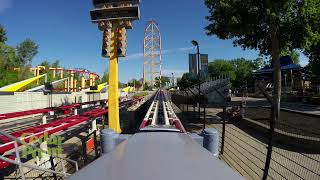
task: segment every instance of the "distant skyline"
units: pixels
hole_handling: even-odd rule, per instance
[[[67,68],[85,68],[91,71],[101,74],[108,69],[108,59],[102,58],[101,54],[102,32],[99,31],[96,24],[91,23],[89,12],[92,8],[92,1],[67,0],[0,0],[0,23],[6,28],[9,41],[7,43],[10,45],[16,45],[28,37],[39,44],[39,53],[34,59],[32,64],[36,65],[45,60],[52,61],[59,59],[61,64]],[[232,41],[228,40],[220,40],[215,37],[206,35],[204,29],[207,24],[205,17],[209,13],[202,0],[160,0],[141,0],[141,19],[133,23],[133,30],[128,30],[128,41],[127,58],[119,58],[119,80],[124,83],[133,78],[139,79],[142,77],[143,59],[143,44],[144,28],[150,19],[155,19],[160,27],[162,37],[163,67],[162,75],[171,75],[172,72],[177,76],[181,76],[184,72],[188,72],[188,53],[195,53],[195,49],[191,46],[191,40],[195,39],[200,43],[201,53],[209,55],[209,61],[216,59],[226,59],[241,58],[254,59],[258,57],[258,52],[253,50],[243,50],[239,47],[233,47]],[[304,56],[300,56],[302,65],[307,65],[307,58]]]

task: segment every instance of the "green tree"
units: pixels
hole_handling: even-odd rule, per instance
[[[297,51],[293,50],[291,51],[287,49],[281,51],[280,56],[290,56],[294,64],[300,64],[300,55]]]
[[[161,86],[163,87],[168,83],[170,82],[170,78],[165,76],[162,76],[161,79]],[[159,88],[160,86],[160,77],[156,77],[155,80],[155,87]]]
[[[229,75],[231,79],[231,80],[235,80],[236,76],[235,71],[235,69],[232,63],[232,62],[225,60],[221,59],[217,59],[209,63],[208,67],[209,71],[209,74],[212,78],[217,77],[224,75]]]
[[[312,72],[320,79],[320,29],[319,31],[320,23],[319,19],[320,15],[320,2],[318,1],[313,1],[309,2],[309,7],[305,7],[303,10],[303,14],[309,18],[307,19],[312,19],[308,21],[308,35],[305,42],[305,47],[303,50],[304,54],[308,57]]]
[[[315,61],[311,63],[311,70],[314,75],[319,79],[320,79],[320,61]]]
[[[50,66],[51,68],[51,63],[47,60],[45,60],[38,65],[40,66],[44,66],[46,69],[47,71]]]
[[[60,67],[60,61],[59,60],[55,60],[51,65],[51,67],[56,68]]]
[[[133,79],[128,82],[128,86],[139,88],[142,86],[142,83],[136,79]]]
[[[109,80],[109,75],[108,71],[104,71],[103,75],[101,79],[102,84],[103,83],[107,82],[108,84]]]
[[[238,58],[240,59],[235,59],[230,62],[233,64],[235,72],[235,77],[236,77],[232,82],[235,87],[240,87],[246,84],[250,81],[252,81],[252,74],[253,70],[256,70],[255,67],[254,61],[243,59],[245,58]]]
[[[313,75],[319,79],[320,79],[320,41],[318,47],[315,46],[306,51],[305,50],[305,54],[309,57],[309,63],[306,68],[311,71]]]
[[[148,91],[152,90],[152,86],[151,86],[147,83],[145,83],[143,89],[144,91]]]
[[[177,83],[180,88],[180,89],[184,89],[194,85],[198,83],[198,81],[197,76],[196,76],[191,73],[186,73],[184,74],[183,74],[182,78],[177,82],[179,83]]]
[[[119,86],[118,84],[119,88],[123,88],[127,87],[127,84],[119,82]]]
[[[13,70],[14,67],[20,67],[20,63],[18,63],[17,59],[16,52],[15,48],[11,47],[7,45],[3,44],[0,43],[0,67],[1,67],[6,70]]]
[[[37,55],[38,51],[38,45],[33,41],[29,39],[27,39],[25,40],[17,46],[17,55],[19,59],[21,64],[23,65],[31,63],[32,59]]]
[[[262,57],[259,57],[254,60],[253,61],[253,70],[257,70],[263,68],[266,64],[266,63]]]
[[[234,87],[239,87],[244,85],[248,82],[249,82],[253,81],[253,77],[252,74],[253,70],[255,70],[260,69],[263,65],[263,59],[249,60],[242,58],[236,58],[238,59],[228,60],[215,60],[209,63],[209,73],[212,78],[221,76],[225,75],[229,75],[229,76]]]
[[[6,44],[5,43],[7,40],[7,36],[5,28],[1,25],[0,26],[0,43]]]
[[[222,39],[232,39],[234,44],[245,49],[255,49],[259,50],[261,54],[271,56],[272,62],[274,69],[273,114],[273,121],[279,120],[280,108],[281,86],[281,71],[279,57],[282,50],[287,49],[291,50],[304,48],[306,45],[306,39],[313,33],[315,33],[314,29],[312,28],[314,24],[318,23],[320,17],[315,12],[319,12],[320,4],[320,0],[241,0],[205,0],[205,3],[209,10],[210,14],[207,18],[209,24],[206,28],[208,35],[214,35]]]

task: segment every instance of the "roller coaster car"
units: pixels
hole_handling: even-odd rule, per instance
[[[85,180],[89,179],[104,180],[144,180],[148,179],[157,180],[179,180],[224,179],[233,180],[244,179],[220,160],[198,144],[186,133],[168,132],[159,131],[157,132],[143,132],[137,133],[117,146],[115,150],[101,157],[69,178],[71,180]]]

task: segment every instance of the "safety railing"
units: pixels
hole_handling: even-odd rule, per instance
[[[13,136],[2,131],[0,131],[0,135],[1,134],[11,139],[14,146],[15,160],[9,158],[4,156],[5,155],[0,155],[0,160],[12,164],[17,165],[20,173],[20,179],[25,180],[26,178],[26,174],[24,171],[26,168],[29,169],[42,172],[49,174],[51,174],[54,176],[66,177],[70,175],[67,171],[65,167],[64,162],[65,161],[69,163],[74,164],[75,170],[76,171],[78,171],[78,163],[75,161],[71,159],[57,156],[50,155],[50,156],[55,158],[60,159],[62,170],[62,171],[63,172],[50,169],[47,169],[42,167],[29,164],[25,162],[22,162],[20,154],[20,149],[18,144],[22,144],[26,147],[36,148],[37,149],[42,153],[49,155],[48,151],[41,149],[37,147],[33,144],[29,144],[22,140],[25,138],[20,139]]]
[[[205,112],[200,114],[204,119],[203,123],[207,115],[207,126],[211,128],[215,128],[221,136],[219,143],[220,147],[220,158],[226,162],[231,167],[236,170],[247,179],[320,179],[320,140],[319,117],[311,116],[307,114],[291,112],[292,111],[281,111],[280,119],[274,123],[274,129],[271,128],[270,108],[262,107],[246,107],[246,112],[243,118],[241,113],[237,115],[241,117],[234,116],[234,108],[221,104],[222,107],[204,110],[205,106],[200,108]],[[200,133],[203,128],[201,128],[202,122],[193,117],[199,112],[188,110],[188,102],[186,96],[175,96],[172,101],[182,110],[181,114],[184,124],[188,131],[196,132]],[[271,156],[267,156],[268,152],[272,152]]]

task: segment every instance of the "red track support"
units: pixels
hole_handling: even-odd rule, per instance
[[[108,113],[108,109],[96,109],[86,112],[83,113],[82,116],[87,116],[93,118],[100,117]]]
[[[48,113],[48,112],[53,110],[48,109],[35,109],[37,110],[32,110],[17,112],[10,113],[4,114],[0,114],[0,120],[3,120],[13,118],[26,116],[36,114]]]
[[[82,117],[78,115],[76,116],[72,116],[46,124],[41,125],[34,127],[29,128],[24,130],[12,133],[11,135],[18,138],[25,134],[32,135],[38,137],[43,136],[46,132],[49,135],[56,133],[60,131],[65,130],[71,127],[79,124],[85,121],[89,120],[89,118],[87,117]],[[0,140],[4,143],[7,143],[0,146],[0,154],[1,154],[14,148],[14,144],[12,143],[13,141],[9,138],[4,136],[0,136]],[[27,143],[28,143],[31,137],[27,137],[23,140]]]

